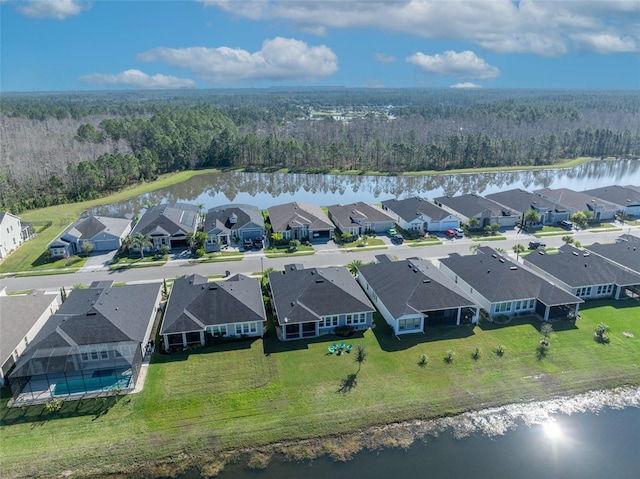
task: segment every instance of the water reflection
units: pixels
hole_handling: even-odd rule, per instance
[[[164,202],[186,202],[203,205],[204,209],[231,202],[253,204],[262,209],[278,204],[293,201],[309,202],[324,205],[361,201],[376,203],[392,197],[403,198],[417,195],[429,198],[445,195],[451,196],[470,193],[487,194],[513,188],[532,189],[566,187],[577,191],[614,184],[640,184],[640,161],[634,160],[598,161],[586,163],[570,169],[525,171],[511,171],[422,176],[353,176],[300,174],[227,172],[203,174],[176,185],[151,192],[123,202],[97,208],[93,213],[122,212],[139,213],[147,203],[157,204]]]
[[[562,438],[563,434],[562,428],[559,424],[556,419],[551,419],[541,425],[545,436],[551,440],[556,441]]]

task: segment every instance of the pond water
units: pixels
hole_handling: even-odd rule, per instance
[[[640,160],[618,160],[614,161],[593,161],[570,169],[433,175],[423,176],[395,176],[331,175],[229,172],[209,173],[196,176],[185,182],[142,195],[127,201],[97,208],[93,213],[124,212],[138,214],[148,203],[183,202],[203,205],[203,211],[215,206],[230,203],[243,203],[255,205],[262,209],[278,204],[294,201],[313,203],[324,206],[362,201],[370,203],[378,203],[384,199],[420,196],[430,199],[440,196],[473,193],[484,195],[514,188],[520,188],[530,191],[542,188],[557,188],[564,187],[579,191],[615,184],[624,185],[640,185]]]
[[[554,478],[561,479],[636,479],[640,477],[640,410],[636,391],[634,407],[619,408],[610,406],[579,408],[581,412],[576,412],[574,399],[569,399],[565,408],[561,401],[553,401],[551,409],[542,403],[510,406],[476,414],[475,419],[465,418],[452,419],[445,428],[439,427],[432,429],[406,450],[398,448],[361,452],[348,462],[336,462],[324,457],[313,461],[293,462],[274,459],[265,470],[250,470],[239,464],[227,465],[217,479],[271,479],[290,478],[321,479],[329,478],[348,479],[359,477],[370,479],[456,478],[469,477],[505,479],[509,478],[526,479]],[[195,479],[201,476],[193,470],[179,479]],[[477,422],[469,428],[469,422]]]

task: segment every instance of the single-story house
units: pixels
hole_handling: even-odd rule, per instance
[[[241,242],[245,239],[251,239],[262,238],[265,234],[264,217],[260,211],[256,206],[241,204],[228,204],[209,209],[204,221],[203,230],[208,236],[206,247],[207,252],[219,250],[223,246],[231,245],[234,241]]]
[[[543,198],[553,201],[566,208],[570,215],[577,212],[590,211],[593,215],[593,221],[607,221],[614,220],[617,212],[619,208],[613,204],[586,193],[577,192],[567,188],[550,189],[552,188],[544,188],[532,191]]]
[[[622,214],[626,217],[636,217],[640,216],[640,191],[629,185],[625,186],[615,185],[586,190],[583,193],[615,205]]]
[[[342,233],[349,233],[355,236],[372,232],[378,233],[382,233],[394,226],[394,219],[382,210],[372,205],[362,202],[358,202],[344,205],[333,205],[328,207],[328,215],[331,220]]]
[[[612,262],[622,268],[628,269],[636,273],[640,274],[640,237],[625,234],[620,236],[616,243],[606,244],[595,243],[585,248],[587,250]]]
[[[410,333],[423,332],[429,327],[440,325],[457,325],[477,322],[480,308],[472,298],[461,290],[429,261],[417,258],[411,258],[400,261],[394,261],[386,255],[377,256],[377,263],[359,266],[357,280],[396,335]]]
[[[166,246],[170,248],[184,248],[188,247],[188,235],[197,231],[201,223],[200,218],[199,210],[197,206],[185,203],[166,203],[153,206],[147,209],[133,229],[130,235],[135,236],[138,234],[149,235],[153,246],[145,248],[151,250],[156,250],[162,246]]]
[[[346,267],[304,268],[300,265],[286,265],[283,272],[273,272],[269,274],[269,282],[274,313],[277,319],[277,327],[278,337],[282,340],[309,338],[337,332],[341,328],[347,330],[362,330],[371,327],[374,308],[364,292]]]
[[[442,208],[437,205],[419,197],[413,197],[404,199],[393,199],[382,201],[382,209],[390,214],[401,228],[410,231],[418,231],[423,234],[430,232],[441,232],[446,230],[460,227],[460,218],[455,214]]]
[[[18,358],[32,341],[50,316],[56,313],[60,304],[61,294],[57,293],[50,294],[43,290],[36,290],[29,294],[19,295],[5,295],[3,289],[0,293],[0,385],[4,385]]]
[[[502,227],[511,227],[516,225],[520,221],[521,215],[514,211],[492,200],[476,194],[467,194],[456,196],[442,196],[434,199],[435,204],[459,216],[462,222],[468,224],[472,218],[478,219],[478,227],[481,229],[489,225],[498,224]]]
[[[160,334],[162,335],[165,351],[174,348],[184,348],[191,345],[205,345],[205,335],[224,337],[262,337],[266,321],[266,314],[259,280],[240,274],[235,275],[223,282],[209,282],[207,278],[193,273],[189,276],[184,276],[174,281],[166,307]]]
[[[289,240],[296,239],[301,240],[330,239],[334,236],[335,227],[319,206],[307,203],[293,202],[274,206],[267,209],[269,218],[273,233],[281,234],[284,240]]]
[[[476,301],[490,316],[501,315],[514,315],[520,313],[536,314],[545,321],[556,319],[576,319],[582,299],[556,285],[550,280],[532,271],[489,247],[478,247],[477,254],[464,256],[454,253],[440,260],[440,270]]]
[[[520,189],[510,189],[512,190],[503,191],[486,195],[486,198],[500,204],[519,215],[521,224],[525,223],[525,216],[528,211],[534,210],[540,214],[540,221],[531,225],[553,225],[565,220],[569,220],[569,213],[566,208],[550,200],[544,198],[531,192]]]
[[[22,226],[20,218],[8,212],[0,212],[0,259],[6,257],[11,252],[22,244],[25,239],[23,237]]]
[[[9,377],[14,404],[23,404],[44,402],[53,397],[76,398],[83,395],[108,392],[114,390],[130,390],[135,387],[145,353],[153,342],[151,336],[161,299],[162,283],[150,283],[113,287],[111,281],[93,283],[88,289],[73,289],[55,314],[50,317],[16,361],[15,368]]]
[[[592,253],[588,250],[582,250],[568,243],[559,248],[557,254],[532,253],[524,257],[524,263],[538,273],[545,276],[564,289],[583,299],[591,299],[608,297],[618,299],[625,297],[637,297],[640,292],[640,274],[619,266],[598,255]]]
[[[51,257],[66,257],[71,255],[82,253],[84,244],[90,244],[93,251],[110,251],[120,249],[123,240],[131,231],[132,215],[89,215],[79,219],[66,228],[56,239],[49,243],[48,247]]]

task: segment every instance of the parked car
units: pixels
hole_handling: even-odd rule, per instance
[[[573,224],[572,222],[567,220],[564,220],[559,222],[559,225],[563,228],[567,230],[572,230],[573,228]]]
[[[395,228],[391,228],[387,230],[387,234],[392,238],[397,234],[398,234],[396,229]]]
[[[456,232],[456,236],[459,237],[463,237],[464,235],[464,231],[460,228],[454,228],[452,229]]]
[[[458,236],[456,231],[453,229],[449,229],[444,232],[444,233],[447,237],[452,238],[456,237]]]
[[[533,250],[540,248],[545,248],[546,246],[546,244],[541,242],[535,241],[531,241],[533,242],[529,242],[528,249]]]
[[[244,244],[244,248],[245,250],[249,250],[253,248],[253,242],[251,239],[247,238],[245,238],[243,244]]]
[[[253,242],[254,247],[261,249],[264,247],[264,243],[262,238],[255,238]]]
[[[402,235],[400,234],[394,234],[396,235],[392,236],[392,242],[399,244],[402,244],[404,240]]]

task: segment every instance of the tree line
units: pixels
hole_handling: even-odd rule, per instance
[[[43,96],[10,96],[1,100],[3,123],[29,121],[29,127],[35,129],[33,136],[44,135],[61,116],[64,125],[78,125],[74,131],[60,132],[59,156],[67,144],[70,151],[94,152],[94,158],[56,158],[55,166],[37,166],[42,159],[23,149],[11,156],[30,163],[30,170],[0,163],[0,208],[14,213],[55,204],[92,199],[173,171],[211,167],[322,172],[333,170],[380,171],[395,174],[412,171],[511,166],[552,165],[560,159],[579,157],[636,157],[640,155],[640,96],[633,92],[583,93],[571,94],[552,92],[459,92],[424,90],[291,90],[260,91],[178,92],[170,94],[132,92]],[[25,125],[3,130],[8,139],[2,150],[11,150],[11,135]],[[39,123],[48,127],[38,132]]]

